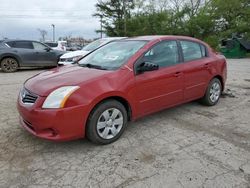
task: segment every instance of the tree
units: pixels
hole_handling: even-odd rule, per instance
[[[96,4],[97,12],[94,16],[102,16],[105,33],[109,36],[124,36],[153,35],[164,35],[168,34],[175,35],[185,35],[195,37],[204,40],[209,43],[212,47],[216,48],[218,45],[221,39],[230,37],[234,34],[246,36],[250,36],[250,24],[249,20],[250,14],[250,5],[249,0],[227,0],[226,4],[224,0],[133,0],[133,2],[128,2],[124,4],[125,0],[111,0],[101,1],[101,0]]]
[[[248,35],[250,34],[250,24],[249,20],[250,14],[250,5],[249,0],[227,0],[226,4],[225,1],[221,0],[213,0],[211,4],[213,12],[210,13],[214,15],[213,16],[217,23],[216,32],[221,33],[222,38],[223,37],[231,37],[233,33],[240,34],[244,33]]]
[[[96,9],[97,11],[93,16],[100,18],[101,21],[102,19],[102,23],[104,30],[104,32],[109,36],[126,36],[127,29],[126,26],[126,20],[131,17],[130,16],[130,12],[133,8],[135,3],[131,0],[109,0],[103,1],[105,0],[99,0],[97,4],[96,5]]]
[[[38,29],[38,31],[41,37],[40,40],[41,42],[45,42],[46,37],[48,34],[48,32],[47,31],[42,29]]]

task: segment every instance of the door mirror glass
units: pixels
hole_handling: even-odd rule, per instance
[[[144,72],[158,70],[159,69],[159,65],[149,62],[144,62],[142,63],[138,66],[137,71],[139,73],[143,73]]]

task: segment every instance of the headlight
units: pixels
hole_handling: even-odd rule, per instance
[[[81,56],[77,56],[73,58],[73,62],[75,62],[79,60],[79,59],[83,57]]]
[[[42,108],[53,109],[59,108],[63,108],[67,100],[72,93],[78,89],[79,89],[79,86],[65,86],[57,89],[50,93],[49,95],[44,102]]]

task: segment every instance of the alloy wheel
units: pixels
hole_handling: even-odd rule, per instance
[[[218,82],[214,82],[211,87],[210,89],[210,93],[209,97],[212,102],[214,103],[219,99],[221,92],[221,88],[219,83]]]
[[[3,71],[8,72],[13,72],[17,70],[18,66],[18,64],[16,60],[12,58],[7,58],[3,60],[1,64],[1,69],[2,67]]]

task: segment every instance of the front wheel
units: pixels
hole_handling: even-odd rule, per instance
[[[16,59],[12,58],[6,58],[2,60],[1,63],[1,68],[3,72],[9,73],[17,71],[18,67],[18,63]]]
[[[217,104],[220,98],[222,90],[222,86],[221,81],[217,78],[213,78],[215,79],[212,79],[208,85],[206,92],[204,96],[201,100],[201,102],[205,105],[209,106],[213,106]]]
[[[117,140],[122,134],[127,125],[128,117],[127,112],[124,106],[119,102],[115,100],[108,100],[98,105],[92,112],[88,120],[87,127],[87,136],[89,140],[95,143],[100,144],[109,144]]]

